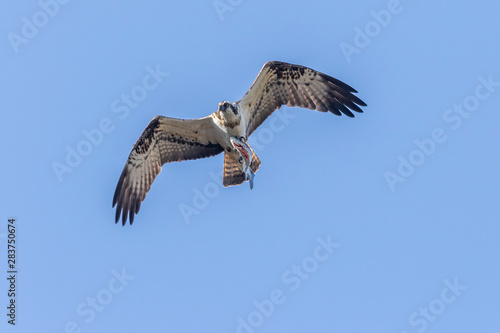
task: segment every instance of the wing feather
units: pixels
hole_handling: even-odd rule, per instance
[[[224,156],[224,164],[223,179],[223,183],[224,187],[239,185],[243,183],[245,179],[245,174],[239,170],[238,165],[238,161],[233,157],[229,154],[225,153]]]
[[[354,117],[352,111],[363,112],[359,106],[367,106],[364,102],[353,94],[358,92],[342,81],[307,67],[280,62],[272,61],[265,64],[250,88],[242,99],[238,102],[243,110],[247,125],[246,133],[248,137],[277,109],[284,105],[291,107],[297,106],[324,112],[329,111],[336,115],[344,114],[350,117]]]
[[[215,126],[211,117],[207,117],[199,119],[187,120],[156,116],[148,125],[133,147],[119,180],[113,198],[113,208],[116,204],[115,222],[119,222],[120,215],[124,226],[128,217],[132,225],[135,216],[133,215],[138,213],[142,202],[156,177],[165,163],[202,158],[216,155],[224,150],[217,142]]]

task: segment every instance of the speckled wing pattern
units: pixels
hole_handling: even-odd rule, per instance
[[[160,172],[163,164],[171,162],[196,159],[213,156],[220,153],[224,150],[210,134],[213,130],[213,120],[209,117],[198,119],[186,120],[157,116],[151,121],[135,144],[129,156],[116,188],[113,199],[113,207],[117,204],[115,222],[118,222],[122,214],[122,225],[126,224],[127,215],[132,225],[135,215],[139,212],[140,206],[156,177]]]
[[[355,117],[351,111],[362,112],[359,106],[367,106],[364,102],[353,94],[358,92],[343,82],[330,76],[307,67],[275,61],[271,61],[265,64],[250,88],[245,95],[239,102],[247,122],[247,137],[251,135],[272,113],[283,105],[291,107],[296,106],[324,112],[329,111],[336,115],[344,114],[350,117]]]

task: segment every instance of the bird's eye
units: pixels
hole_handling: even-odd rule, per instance
[[[243,159],[241,155],[238,159],[238,161],[241,165],[243,163]]]
[[[241,141],[245,142],[245,140],[246,142],[245,137],[242,136],[238,139]]]

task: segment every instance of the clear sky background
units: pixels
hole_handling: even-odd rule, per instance
[[[286,2],[233,0],[119,2],[29,0],[21,3],[4,1],[0,14],[2,178],[0,200],[0,276],[7,276],[7,218],[17,218],[17,243],[16,328],[7,323],[8,280],[0,279],[0,330],[4,332],[201,332],[205,333],[302,332],[499,332],[500,160],[500,80],[499,5],[493,2],[379,1]],[[270,59],[306,65],[340,79],[356,88],[368,107],[353,119],[297,108],[286,108],[269,118],[249,140],[263,163],[251,191],[248,184],[224,189],[217,175],[222,170],[223,156],[166,165],[156,180],[132,226],[115,225],[111,203],[115,187],[132,146],[150,120],[157,115],[184,118],[200,118],[215,111],[220,100],[240,100],[264,63]],[[132,96],[129,105],[121,98]]]

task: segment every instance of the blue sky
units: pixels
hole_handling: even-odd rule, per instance
[[[470,2],[390,1],[277,2],[236,0],[168,2],[114,2],[45,0],[3,3],[0,17],[2,132],[3,149],[0,238],[0,270],[7,276],[7,218],[17,218],[16,327],[7,323],[8,281],[0,283],[1,332],[242,332],[450,332],[498,332],[498,281],[500,169],[499,148],[500,46],[496,41],[499,6],[489,1]],[[114,225],[113,191],[132,146],[149,121],[156,115],[184,118],[200,118],[215,111],[220,101],[241,99],[263,64],[271,59],[309,66],[338,78],[355,87],[368,107],[353,119],[296,108],[284,108],[270,118],[249,140],[263,163],[252,191],[247,184],[225,189],[221,185],[222,156],[166,165],[156,180],[132,226]]]

